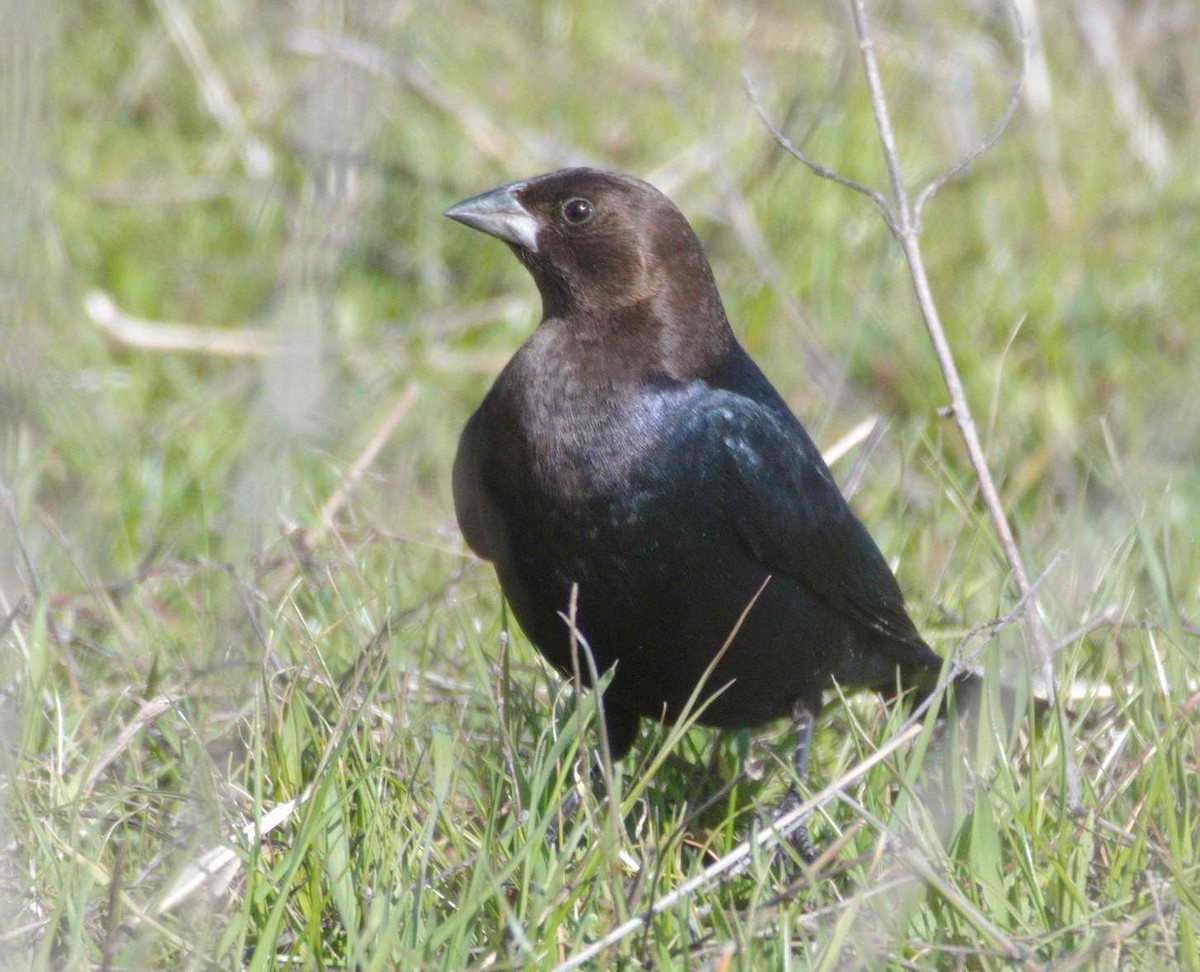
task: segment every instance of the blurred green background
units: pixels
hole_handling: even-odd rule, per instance
[[[639,795],[655,824],[597,847],[581,865],[515,838],[526,880],[505,871],[505,814],[548,797],[513,761],[570,768],[545,727],[560,689],[517,633],[507,642],[494,576],[468,556],[454,525],[448,474],[458,430],[540,314],[535,288],[505,248],[439,217],[448,204],[497,184],[569,164],[596,164],[647,177],[675,200],[705,242],[735,330],[823,447],[872,418],[883,433],[834,467],[898,574],[930,642],[949,653],[969,628],[1011,611],[1014,593],[956,433],[898,247],[868,200],[813,176],[773,145],[742,90],[748,72],[769,115],[817,161],[881,190],[887,183],[846,6],[836,3],[161,0],[99,3],[2,0],[0,39],[0,468],[14,516],[0,518],[0,722],[7,782],[0,796],[0,945],[20,967],[275,967],[486,967],[563,957],[653,897],[653,881],[623,895],[617,845],[661,846],[675,800]],[[931,279],[1001,493],[1034,576],[1066,551],[1039,589],[1061,676],[1098,720],[1013,762],[1012,799],[986,827],[961,808],[974,842],[947,845],[969,898],[1046,963],[1080,955],[1147,908],[1128,966],[1196,965],[1196,702],[1200,570],[1200,10],[1193,0],[1019,2],[1033,45],[1020,108],[1000,143],[928,205],[922,239]],[[974,147],[1001,114],[1021,61],[1010,10],[1002,3],[893,0],[868,4],[907,178],[915,190]],[[844,962],[992,963],[995,944],[941,898],[909,902],[869,962],[873,931],[848,946],[836,919],[792,939],[787,916],[769,925],[768,944],[733,956],[746,967],[833,967],[815,943],[835,943]],[[246,850],[232,892],[180,918],[141,919],[187,862],[315,781],[328,786],[285,845]],[[759,934],[707,901],[626,953],[655,968],[719,960],[718,944]],[[1083,817],[1036,810],[1060,805],[1063,748],[1072,747],[1085,781]],[[1118,852],[1066,835],[1076,823],[1109,814],[1128,827]],[[801,913],[855,897],[877,862],[792,905]],[[854,759],[842,721],[822,760],[821,780]],[[1024,638],[1016,625],[1002,632],[993,663],[1019,668]],[[744,796],[705,840],[732,840],[748,826]],[[857,718],[877,740],[885,716],[866,702]],[[664,880],[705,863],[685,856],[657,874]],[[695,732],[692,757],[724,750]],[[428,883],[432,872],[454,872],[455,892]],[[592,867],[613,880],[581,888]],[[889,803],[887,777],[868,792]]]

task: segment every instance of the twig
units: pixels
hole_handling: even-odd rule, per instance
[[[930,286],[920,246],[919,208],[945,183],[963,171],[995,143],[1011,118],[1020,89],[1020,77],[998,124],[980,146],[924,189],[913,206],[901,169],[894,133],[863,0],[849,0],[853,23],[892,192],[890,203],[881,193],[846,178],[809,159],[783,136],[765,115],[747,78],[746,88],[753,107],[778,144],[815,173],[864,194],[875,202],[890,230],[901,244],[915,293],[950,399],[949,411],[958,426],[979,485],[979,491],[1010,568],[1021,600],[1026,602],[1026,617],[1033,656],[1051,699],[1057,696],[1051,651],[1025,566],[996,488]],[[1069,737],[1064,709],[1056,705],[1063,744],[1068,807],[1074,811],[1080,804],[1079,770],[1066,742]],[[1011,0],[1022,48],[1021,77],[1027,71],[1028,38],[1015,0]]]
[[[1067,634],[1056,640],[1050,647],[1051,652],[1056,654],[1072,644],[1101,628],[1117,626],[1118,618],[1118,610],[1115,604],[1109,604],[1098,614]]]
[[[981,495],[1003,549],[1020,596],[1032,595],[1030,581],[990,471],[928,280],[919,242],[920,229],[915,220],[904,182],[885,96],[867,19],[864,0],[850,0],[851,10],[899,221],[900,231],[898,235],[909,269],[915,293],[951,399],[951,411],[961,434],[978,481]],[[1052,699],[1056,696],[1056,681],[1051,654],[1035,598],[1029,596],[1026,613],[1035,662],[1039,665],[1045,686]],[[1064,709],[1056,705],[1065,756],[1067,798],[1070,809],[1075,810],[1081,802],[1078,768],[1065,741],[1069,738]]]
[[[1000,118],[991,131],[972,151],[968,153],[955,165],[929,183],[917,196],[913,206],[913,217],[919,230],[923,207],[941,188],[964,172],[970,165],[994,146],[1002,136],[1014,116],[1028,71],[1029,49],[1029,37],[1018,5],[1014,2],[1011,7],[1020,41],[1021,61],[1018,73],[1010,92],[1009,98]]]
[[[281,350],[281,345],[275,335],[257,331],[144,320],[125,313],[105,291],[93,290],[84,297],[83,304],[86,315],[113,340],[123,345],[147,351],[197,353],[231,357],[266,358]]]
[[[89,770],[79,791],[80,799],[85,800],[89,798],[96,783],[103,772],[133,740],[142,729],[151,724],[180,701],[179,697],[168,695],[161,695],[142,703],[137,714],[123,727],[114,741]]]
[[[758,116],[778,145],[820,177],[828,179],[862,194],[871,199],[877,206],[885,222],[895,235],[899,232],[894,214],[885,197],[879,192],[844,176],[824,166],[812,159],[790,141],[773,123],[762,108],[753,82],[748,72],[743,72],[743,85],[749,99]]]
[[[899,158],[874,48],[867,23],[865,7],[862,0],[850,0],[851,11],[865,74],[891,187],[892,202],[895,207],[893,230],[899,236],[906,233],[911,237],[916,237],[917,229],[912,217],[908,195],[900,167]]]

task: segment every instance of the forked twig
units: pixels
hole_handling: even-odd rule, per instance
[[[794,145],[786,135],[776,127],[764,110],[758,98],[756,89],[748,72],[743,72],[743,86],[750,101],[758,116],[779,146],[810,169],[814,174],[842,185],[866,196],[875,203],[885,222],[894,234],[899,233],[894,213],[883,194],[841,174],[815,161]]]
[[[887,103],[865,9],[865,0],[849,0],[853,24],[892,191],[890,204],[879,192],[852,182],[813,162],[795,149],[766,118],[748,86],[754,108],[779,145],[816,173],[872,197],[902,247],[914,290],[950,399],[949,411],[958,426],[979,485],[979,491],[1010,568],[1020,599],[1026,601],[1026,616],[1033,657],[1052,700],[1057,696],[1052,654],[1025,566],[994,482],[930,286],[920,247],[920,210],[942,185],[954,178],[996,143],[1013,115],[1027,66],[1028,36],[1014,0],[1011,4],[1022,48],[1021,73],[999,122],[981,144],[942,176],[930,183],[912,203],[904,180]],[[1080,804],[1079,772],[1069,748],[1063,746],[1068,805],[1072,810]],[[1065,711],[1056,705],[1062,740],[1068,739]]]

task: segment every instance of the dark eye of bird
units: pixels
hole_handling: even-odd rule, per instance
[[[569,224],[577,226],[588,222],[594,214],[593,204],[587,199],[577,197],[567,200],[561,207],[563,219]]]

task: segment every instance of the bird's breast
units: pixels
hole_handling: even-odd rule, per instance
[[[569,504],[603,502],[608,498],[630,499],[632,492],[644,491],[671,440],[672,430],[684,422],[689,406],[689,393],[677,389],[632,391],[618,388],[605,388],[586,393],[535,396],[516,421],[522,448],[514,459],[523,468],[515,472],[535,494]],[[630,501],[628,514],[635,517],[641,504]]]

